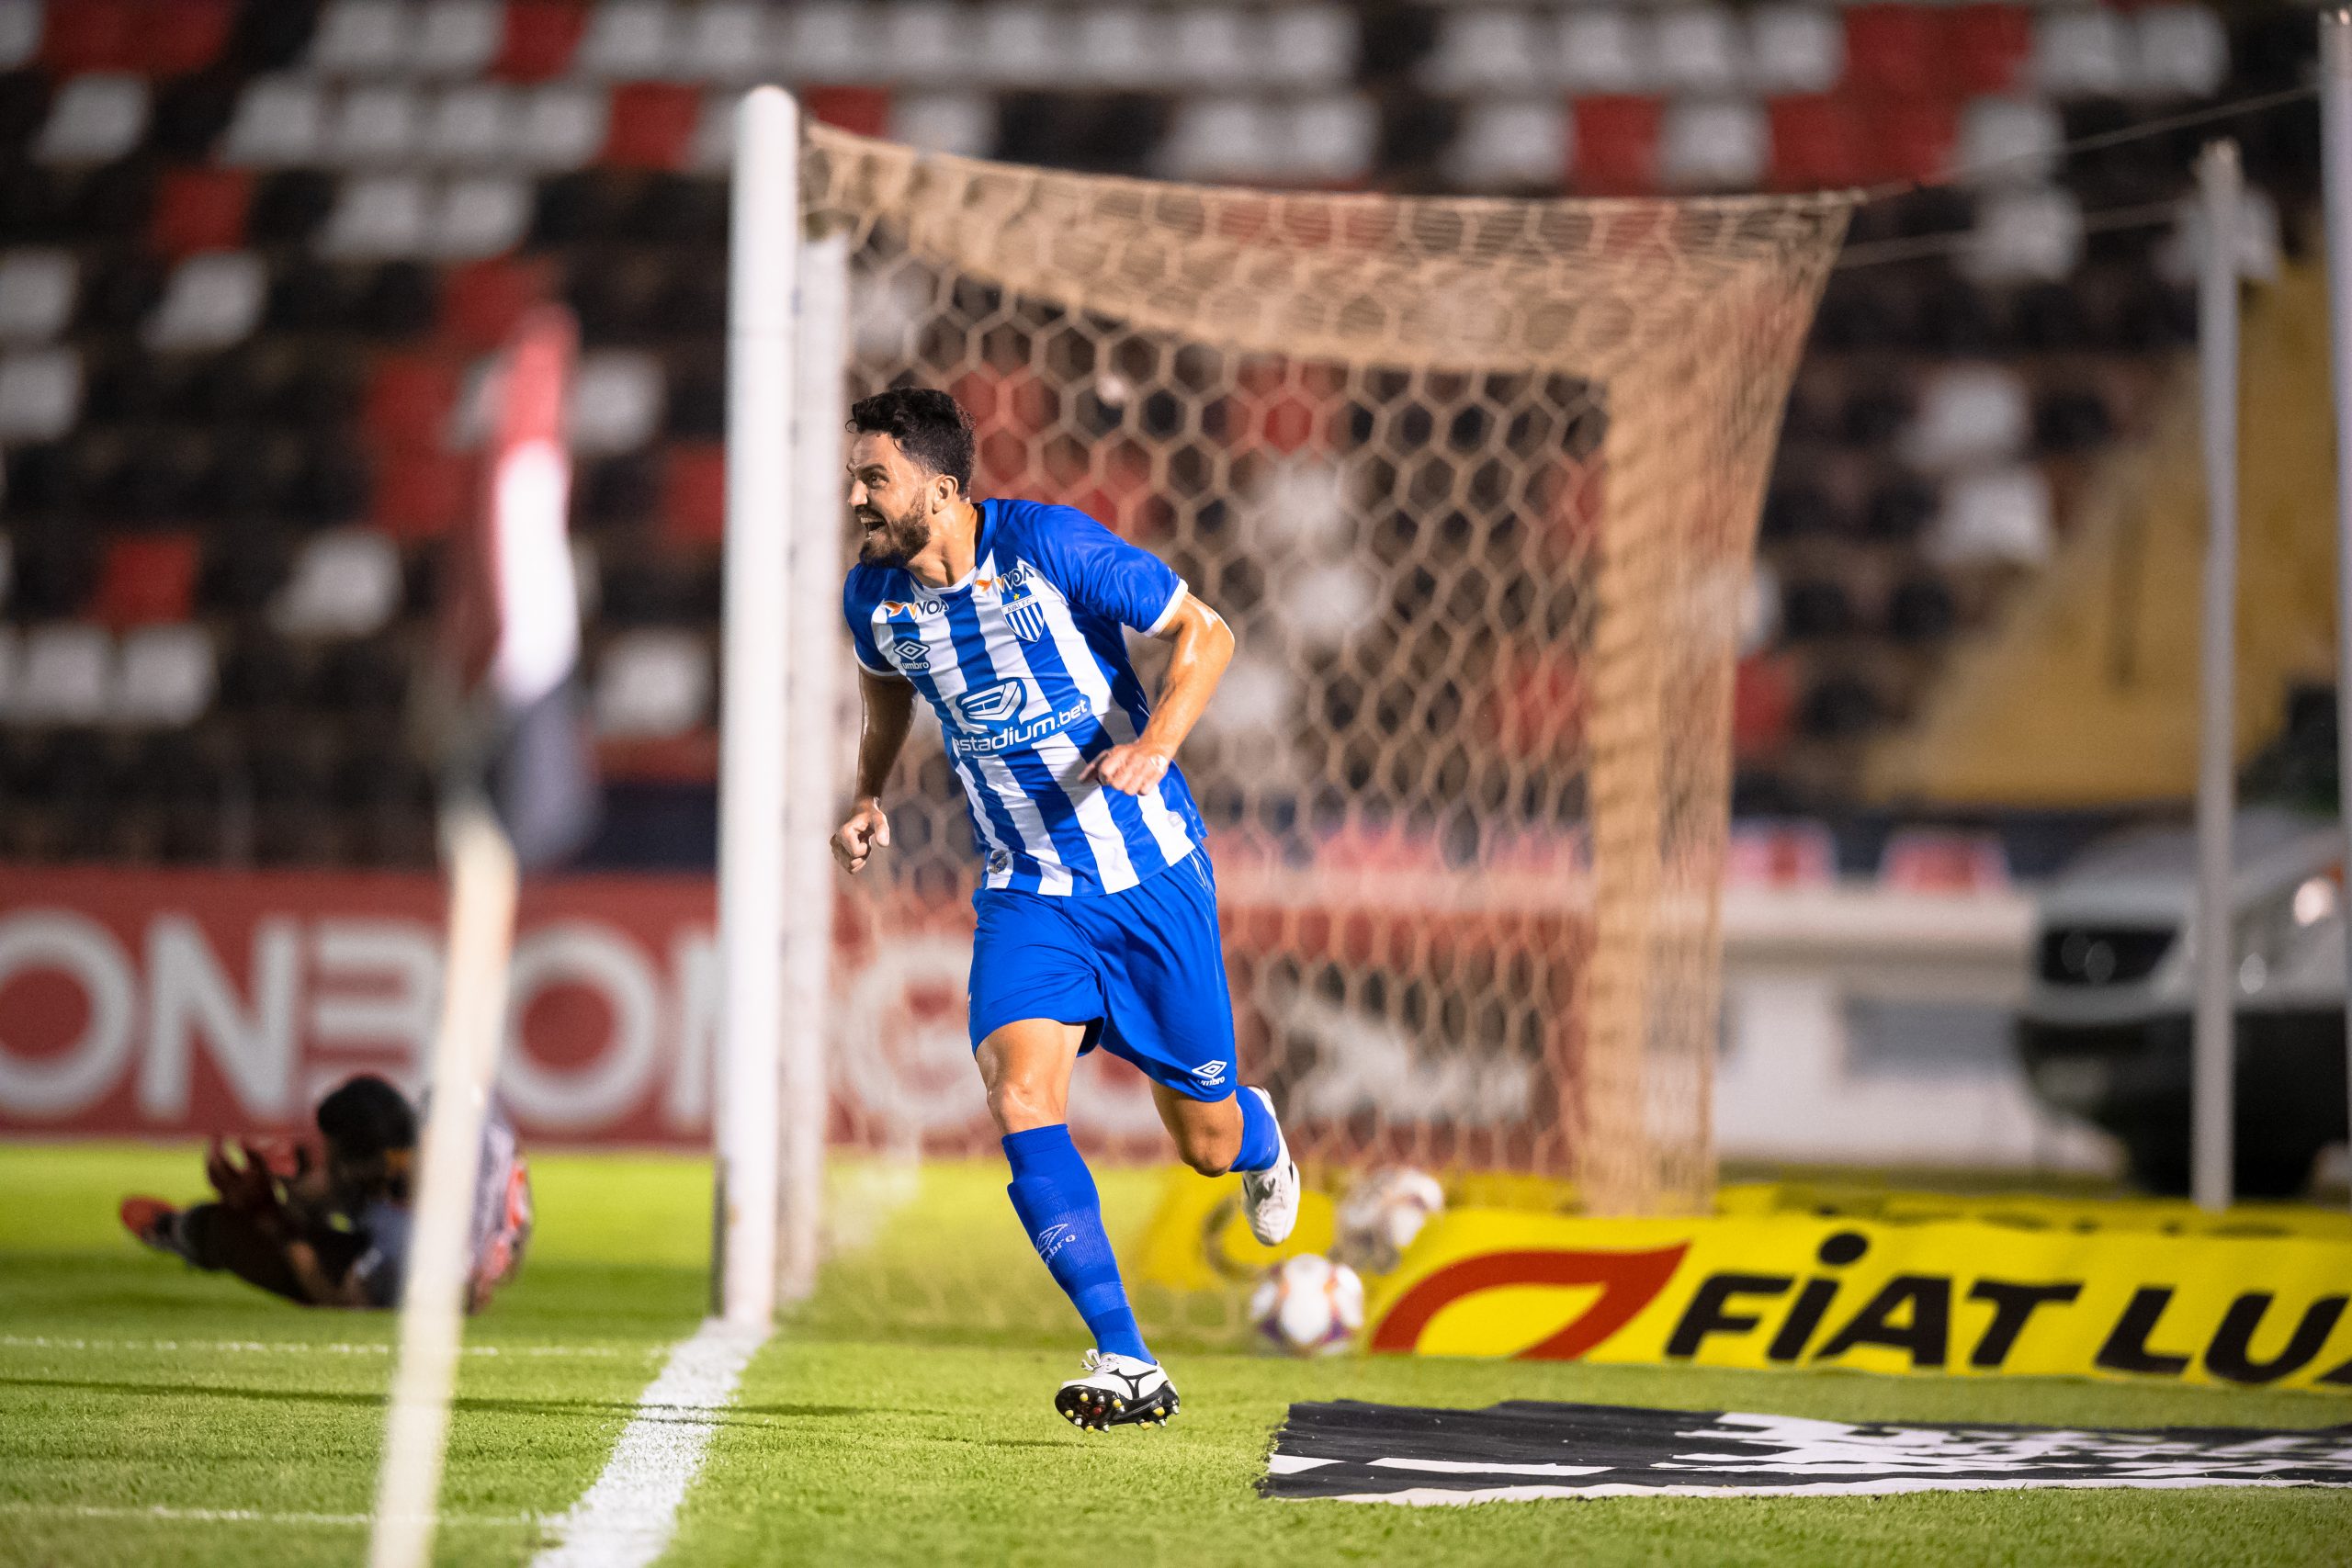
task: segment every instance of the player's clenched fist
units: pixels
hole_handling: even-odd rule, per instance
[[[1114,746],[1090,762],[1080,775],[1096,779],[1106,786],[1132,795],[1141,796],[1150,791],[1166,774],[1170,766],[1170,758],[1138,742]]]
[[[844,869],[853,874],[861,871],[876,848],[886,847],[891,842],[888,818],[877,801],[868,798],[859,801],[850,816],[831,838],[831,850]]]

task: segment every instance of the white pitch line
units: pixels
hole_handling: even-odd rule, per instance
[[[144,1520],[179,1524],[253,1524],[277,1527],[360,1528],[373,1524],[372,1516],[363,1513],[283,1512],[243,1509],[189,1508],[158,1506],[143,1507],[51,1504],[0,1501],[0,1514],[85,1519]],[[444,1526],[470,1528],[521,1528],[544,1524],[544,1516],[524,1514],[508,1516],[443,1515],[438,1521]]]
[[[139,1353],[172,1353],[182,1352],[329,1354],[353,1356],[388,1356],[393,1348],[390,1343],[207,1340],[124,1340],[32,1336],[0,1335],[0,1348]],[[529,1357],[650,1358],[659,1348],[554,1344],[550,1345],[469,1345],[462,1348],[462,1354],[482,1357],[515,1356]]]
[[[675,1347],[663,1369],[639,1397],[637,1413],[623,1431],[600,1477],[566,1514],[546,1523],[553,1542],[534,1558],[530,1568],[642,1568],[662,1555],[674,1532],[677,1513],[701,1466],[718,1413],[733,1400],[743,1368],[765,1336],[713,1318]]]

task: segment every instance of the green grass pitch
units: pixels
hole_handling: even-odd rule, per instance
[[[1252,1492],[1272,1432],[1291,1400],[1338,1397],[1469,1406],[1516,1397],[1770,1411],[1842,1418],[1974,1419],[2100,1425],[2335,1425],[2352,1410],[2331,1396],[2068,1383],[1903,1381],[1854,1374],[1770,1374],[1382,1359],[1300,1363],[1209,1349],[1214,1336],[1162,1339],[1186,1405],[1169,1429],[1081,1436],[1052,1416],[1047,1394],[1076,1366],[1077,1333],[1017,1328],[1044,1275],[999,1218],[1001,1176],[944,1168],[872,1211],[865,1263],[846,1265],[752,1362],[684,1510],[669,1564],[838,1562],[1102,1564],[1642,1562],[2308,1563],[2352,1562],[2352,1492],[2051,1492],[1853,1498],[1561,1501],[1435,1509],[1261,1502]],[[372,1492],[391,1323],[381,1317],[306,1313],[136,1249],[114,1224],[113,1201],[127,1190],[191,1197],[198,1177],[190,1148],[0,1145],[0,1564],[342,1564],[359,1561]],[[526,1273],[471,1329],[451,1435],[441,1562],[520,1563],[595,1475],[665,1347],[691,1331],[707,1300],[707,1167],[653,1156],[537,1159],[541,1225]],[[917,1261],[950,1256],[961,1279],[993,1277],[1022,1303],[957,1333],[956,1288],[908,1289]],[[1148,1183],[1107,1181],[1113,1213],[1132,1224]]]

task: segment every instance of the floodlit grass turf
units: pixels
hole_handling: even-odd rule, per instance
[[[1187,1404],[1169,1429],[1081,1437],[1051,1415],[1050,1388],[1075,1370],[1079,1333],[1002,1209],[1001,1175],[984,1166],[838,1171],[833,1215],[855,1249],[749,1370],[738,1406],[724,1418],[667,1563],[892,1562],[1410,1564],[1419,1568],[1516,1562],[2307,1563],[2352,1561],[2352,1492],[1979,1494],[1859,1499],[1551,1502],[1437,1509],[1261,1502],[1253,1491],[1272,1433],[1291,1400],[1334,1397],[1472,1406],[1517,1396],[1816,1416],[2120,1425],[2327,1425],[2352,1420],[2352,1401],[2320,1395],[2037,1382],[1969,1382],[1398,1359],[1296,1362],[1214,1352],[1216,1314],[1160,1337]],[[370,1503],[388,1357],[311,1350],[119,1349],[121,1342],[384,1343],[385,1317],[306,1313],[133,1248],[112,1219],[122,1190],[191,1196],[198,1180],[193,1150],[0,1145],[0,1564],[296,1563],[356,1562],[362,1532],[352,1525],[171,1521],[27,1511],[151,1506],[356,1515]],[[526,1273],[469,1332],[472,1344],[616,1347],[614,1357],[469,1357],[444,1506],[461,1522],[444,1531],[442,1562],[518,1563],[540,1537],[526,1517],[562,1512],[594,1475],[664,1345],[687,1332],[704,1304],[708,1171],[696,1161],[616,1157],[536,1159],[542,1224]],[[1102,1182],[1116,1228],[1128,1232],[1148,1209],[1154,1178],[1114,1173]]]

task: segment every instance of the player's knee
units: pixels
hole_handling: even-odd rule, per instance
[[[1212,1177],[1226,1174],[1239,1152],[1241,1139],[1238,1128],[1229,1131],[1223,1129],[1190,1129],[1179,1140],[1180,1156],[1185,1164],[1198,1174]]]
[[[1049,1086],[1029,1078],[1011,1076],[995,1078],[987,1085],[989,1111],[1001,1134],[1006,1134],[1057,1124],[1066,1121],[1066,1110]]]

